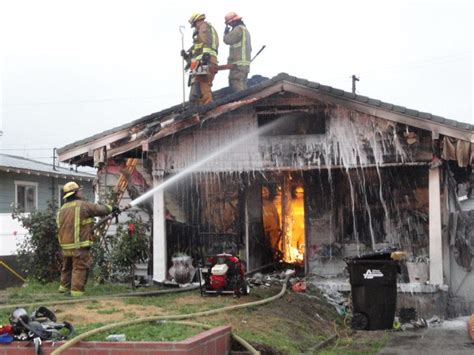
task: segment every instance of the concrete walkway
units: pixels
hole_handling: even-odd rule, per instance
[[[444,321],[440,326],[423,329],[418,329],[408,330],[404,332],[393,332],[391,338],[387,344],[379,353],[384,355],[405,354],[474,354],[474,345],[467,333],[467,317],[462,317],[454,320]]]

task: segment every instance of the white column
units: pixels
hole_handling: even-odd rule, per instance
[[[245,254],[247,266],[247,270],[248,270],[250,263],[250,259],[249,240],[249,225],[248,206],[248,196],[246,196],[245,199],[244,217],[245,221]]]
[[[444,285],[443,278],[442,235],[441,212],[440,176],[440,171],[439,167],[429,169],[429,248],[430,270],[430,275],[429,279],[431,284],[438,285]]]
[[[166,228],[165,212],[164,191],[160,190],[154,193],[153,198],[153,281],[162,282],[166,280],[167,268],[167,251]],[[164,170],[153,170],[153,186],[156,187],[163,181],[164,175]]]

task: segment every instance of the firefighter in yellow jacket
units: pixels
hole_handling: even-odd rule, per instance
[[[186,61],[193,61],[199,65],[208,66],[208,73],[204,74],[196,74],[192,77],[190,94],[189,99],[190,102],[205,105],[213,101],[211,88],[215,75],[218,70],[218,61],[217,59],[219,43],[219,39],[216,31],[210,23],[205,21],[205,14],[195,13],[189,19],[190,26],[194,28],[193,37],[193,45],[189,51],[182,51],[181,54]]]
[[[225,22],[226,26],[224,34],[224,43],[230,46],[229,53],[228,64],[234,64],[229,73],[229,85],[234,92],[240,91],[247,88],[247,79],[250,69],[251,51],[252,51],[250,34],[242,20],[242,18],[234,12],[230,12],[225,17]]]
[[[64,185],[63,190],[64,194],[63,198],[65,202],[58,212],[57,218],[58,238],[62,250],[63,258],[63,266],[62,266],[59,292],[64,293],[70,290],[71,296],[83,296],[87,280],[88,272],[92,264],[92,259],[90,253],[90,248],[93,242],[93,225],[95,216],[105,216],[111,213],[118,213],[120,210],[116,207],[88,202],[83,200],[82,189],[76,182],[69,182]]]

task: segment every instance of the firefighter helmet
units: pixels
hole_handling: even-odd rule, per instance
[[[64,194],[63,199],[65,199],[75,194],[80,188],[80,187],[76,182],[72,181],[67,183],[66,183],[63,188],[63,192]]]
[[[228,25],[232,22],[234,21],[241,20],[242,18],[234,12],[230,12],[226,15],[225,16],[225,24]]]
[[[205,18],[205,14],[194,12],[189,19],[189,23],[190,23],[193,28],[195,24],[195,23],[200,20],[204,20]]]

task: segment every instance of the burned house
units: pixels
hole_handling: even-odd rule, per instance
[[[276,259],[302,266],[310,279],[325,280],[344,275],[344,258],[389,247],[407,252],[407,274],[404,281],[417,287],[402,286],[401,290],[433,293],[449,291],[461,298],[464,309],[474,309],[473,277],[470,270],[474,242],[472,213],[464,210],[471,202],[474,126],[362,96],[287,75],[280,74],[269,80],[256,76],[251,79],[247,90],[231,94],[227,88],[214,92],[215,102],[206,106],[177,105],[59,149],[60,161],[99,167],[99,181],[106,186],[111,167],[123,166],[132,159],[138,160],[139,182],[136,194],[168,181],[166,188],[156,190],[148,208],[153,219],[153,279],[159,282],[167,280],[171,254],[185,251],[196,259],[210,253],[237,249],[251,271]]]

